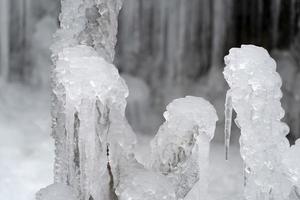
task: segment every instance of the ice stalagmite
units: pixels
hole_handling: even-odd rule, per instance
[[[56,151],[55,166],[55,183],[65,184],[73,189],[76,197],[81,200],[111,200],[116,199],[115,188],[118,182],[117,176],[118,172],[118,161],[121,156],[126,159],[132,152],[132,148],[135,143],[135,136],[125,118],[126,97],[128,96],[128,89],[124,81],[119,75],[118,71],[112,63],[114,55],[114,47],[116,42],[117,22],[118,13],[122,2],[118,0],[62,0],[61,26],[55,35],[55,42],[52,47],[54,66],[52,77],[53,99],[52,115],[53,119],[53,136],[55,140]]]
[[[245,164],[246,170],[247,182],[245,188],[245,198],[248,200],[283,200],[287,198],[291,189],[291,185],[283,173],[282,156],[289,148],[289,143],[285,136],[288,134],[289,129],[286,124],[280,121],[284,115],[284,111],[281,106],[280,100],[283,95],[280,88],[282,83],[279,75],[276,71],[276,64],[265,49],[251,45],[242,45],[241,48],[232,48],[229,53],[225,58],[226,66],[224,70],[224,76],[230,87],[229,91],[231,95],[233,108],[237,114],[236,122],[241,131],[241,136],[240,140],[241,148],[240,152]]]
[[[208,159],[209,155],[209,144],[214,135],[217,118],[216,112],[213,106],[207,101],[201,98],[188,96],[188,97],[177,99],[172,102],[167,106],[167,111],[163,114],[166,120],[151,143],[152,155],[152,163],[151,167],[156,171],[161,173],[166,176],[175,189],[178,200],[186,197],[186,199],[206,199],[208,182],[207,176],[209,163]]]

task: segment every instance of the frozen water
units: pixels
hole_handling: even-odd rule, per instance
[[[84,44],[93,47],[98,53],[101,56],[112,63],[115,53],[116,38],[118,22],[118,14],[122,4],[122,0],[63,0],[61,6],[61,13],[60,17],[61,27],[55,35],[56,41],[52,48],[54,52],[59,53],[64,47],[71,47],[80,44]]]
[[[287,199],[291,186],[289,182],[282,172],[285,170],[282,164],[282,154],[289,149],[289,143],[285,137],[288,133],[289,129],[286,124],[280,121],[284,115],[284,111],[281,106],[280,100],[282,96],[281,87],[281,79],[279,75],[276,71],[276,64],[265,49],[251,45],[242,45],[241,48],[232,48],[229,53],[225,58],[226,66],[224,70],[224,76],[230,87],[230,92],[232,100],[232,105],[237,114],[237,118],[235,121],[241,129],[241,136],[240,140],[241,148],[241,155],[245,163],[246,180],[245,195],[247,200],[272,199],[277,200]]]
[[[155,171],[159,171],[167,177],[174,187],[176,192],[177,198],[184,198],[197,182],[199,186],[196,191],[201,198],[205,199],[208,182],[207,177],[207,173],[209,163],[208,159],[209,153],[209,144],[214,135],[217,118],[216,112],[213,106],[207,101],[198,97],[187,96],[187,97],[175,100],[167,106],[167,111],[163,114],[166,120],[151,143],[152,155],[152,167]]]
[[[58,183],[54,184],[53,184],[39,191],[36,196],[36,200],[78,200],[76,197],[74,192],[72,188],[66,185]]]
[[[56,141],[56,168],[55,172],[56,182],[60,182],[72,185],[78,196],[83,199],[107,199],[111,192],[110,183],[115,173],[119,155],[121,154],[126,156],[131,150],[135,142],[135,136],[125,118],[126,97],[128,96],[128,88],[115,67],[104,59],[91,47],[80,45],[69,48],[64,48],[58,55],[53,75],[55,100],[53,110],[54,125],[53,134]],[[107,163],[111,163],[109,169]]]
[[[133,159],[129,162],[123,162],[120,166],[120,179],[119,177],[120,182],[117,187],[116,192],[120,200],[142,200],[140,199],[147,200],[176,200],[176,197],[174,189],[166,177],[158,173],[156,173],[150,170],[145,169],[142,165],[138,163]]]
[[[299,188],[300,188],[300,155],[299,157],[300,151],[300,139],[298,139],[295,144],[289,150],[284,156],[283,162],[285,165],[287,169],[287,174],[290,179],[293,183],[293,184]]]
[[[225,109],[225,156],[226,160],[228,160],[228,156],[230,141],[231,132],[232,114],[232,109],[233,111],[232,105],[232,101],[230,92],[227,92],[226,96]]]

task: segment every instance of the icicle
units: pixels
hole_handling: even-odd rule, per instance
[[[0,32],[0,46],[1,44],[0,51],[0,72],[1,70],[0,78],[0,82],[4,83],[6,82],[8,78],[9,68],[9,29],[9,19],[10,1],[8,0],[1,0],[0,3],[0,23],[1,27]]]
[[[225,159],[228,160],[228,156],[230,143],[231,130],[232,120],[232,99],[231,94],[229,89],[226,94],[225,111],[225,130],[224,128],[225,136]]]

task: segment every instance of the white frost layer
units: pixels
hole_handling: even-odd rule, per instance
[[[282,83],[279,75],[276,71],[276,64],[265,49],[252,45],[242,45],[241,48],[232,48],[229,53],[225,58],[226,66],[224,70],[224,76],[230,87],[229,91],[232,99],[232,105],[237,114],[237,118],[235,121],[241,129],[241,155],[245,163],[246,179],[245,196],[247,200],[268,199],[281,200],[288,197],[291,187],[289,182],[283,173],[284,169],[281,162],[283,153],[287,151],[289,147],[289,143],[285,136],[288,134],[289,129],[286,124],[280,121],[284,115],[284,111],[281,106],[280,100],[282,96],[281,87]]]
[[[58,183],[54,184],[53,184],[45,188],[40,190],[36,195],[36,200],[78,200],[75,195],[74,190],[70,187],[66,185]]]
[[[164,114],[166,121],[160,128],[157,134],[151,143],[152,155],[152,168],[156,171],[158,171],[167,176],[174,187],[176,192],[177,198],[184,198],[197,182],[201,182],[197,190],[201,198],[205,199],[207,187],[208,162],[209,152],[209,144],[214,135],[215,127],[217,119],[218,119],[214,107],[207,101],[198,97],[187,96],[187,97],[175,100],[167,106],[167,110]]]

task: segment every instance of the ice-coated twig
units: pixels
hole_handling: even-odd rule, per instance
[[[229,149],[230,143],[231,130],[232,120],[232,109],[233,111],[232,104],[232,100],[231,96],[230,91],[227,91],[226,95],[225,110],[225,126],[224,130],[225,134],[225,159],[228,160]]]

